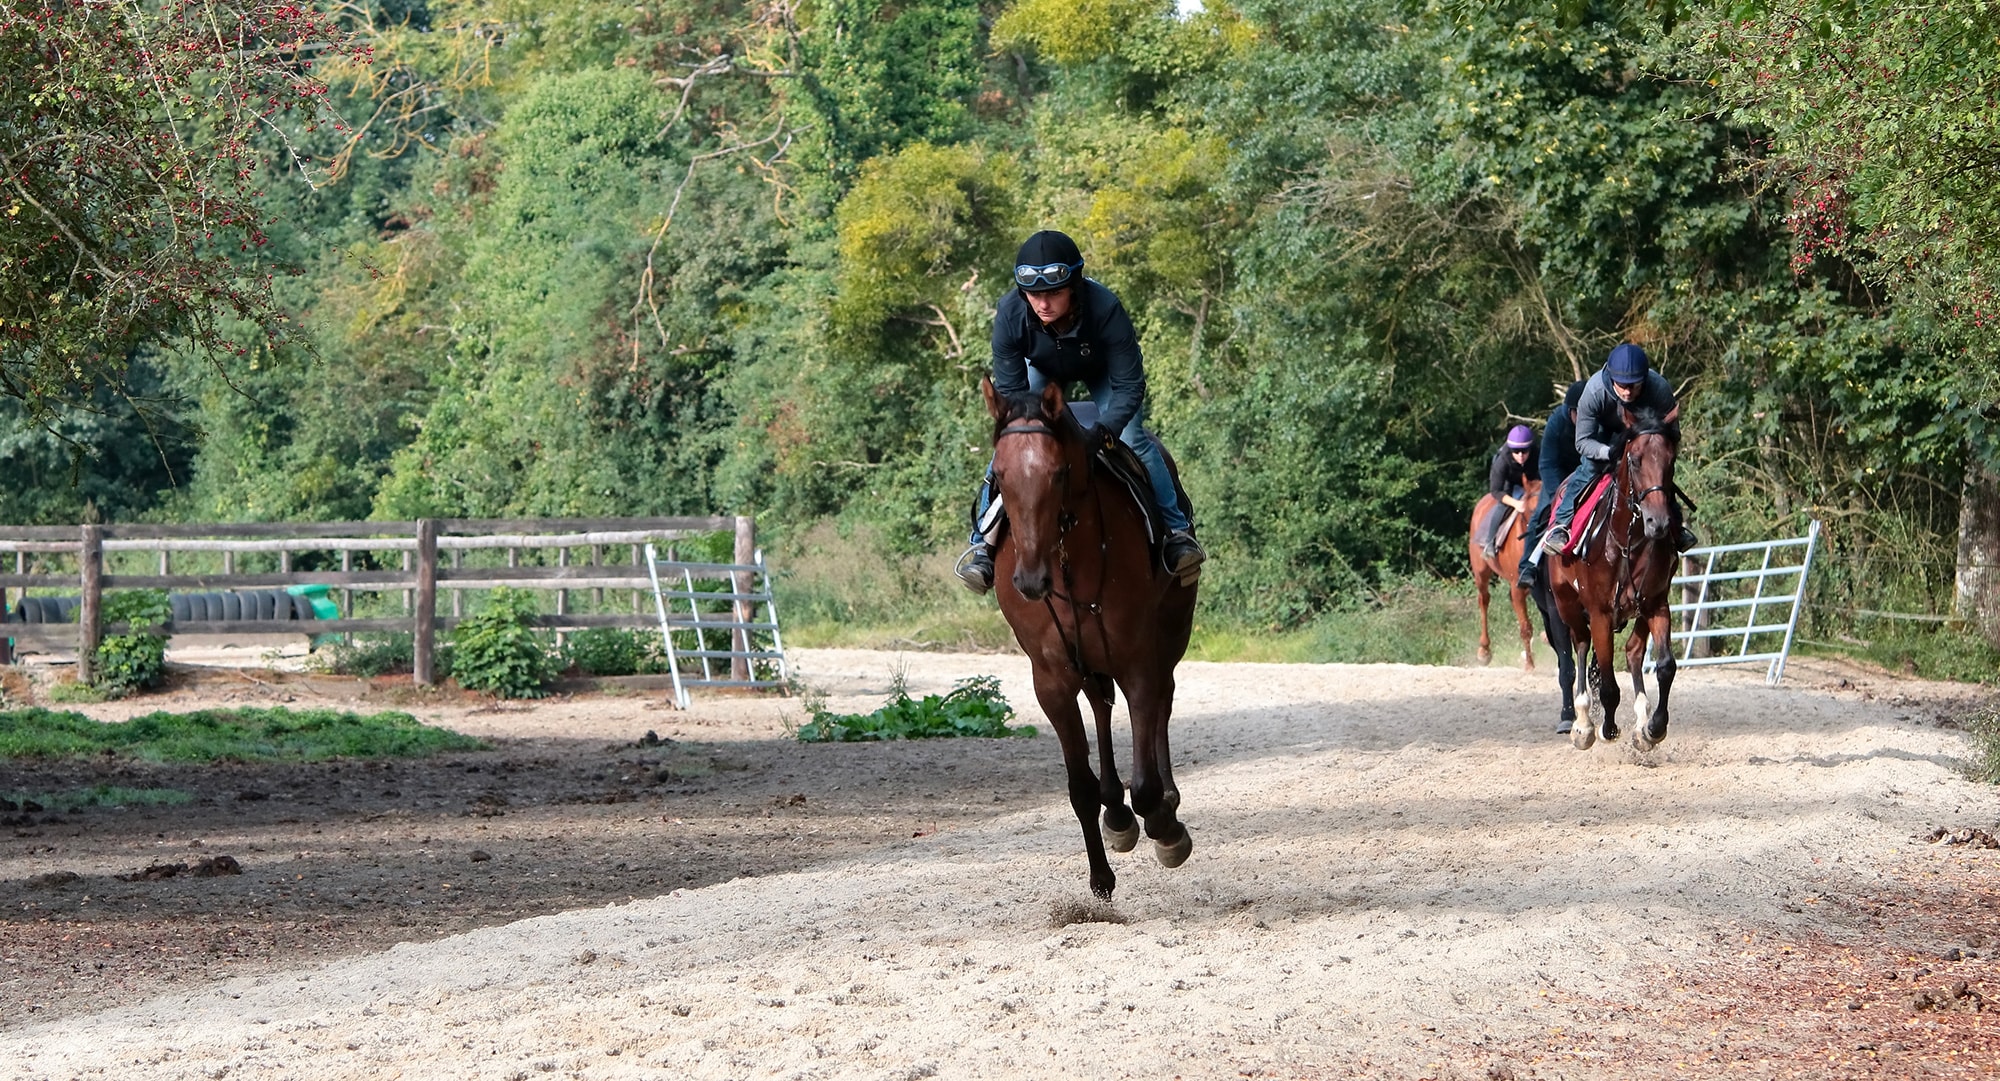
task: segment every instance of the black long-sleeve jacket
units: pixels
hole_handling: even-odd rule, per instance
[[[1006,396],[1028,393],[1027,365],[1031,364],[1051,381],[1066,388],[1078,382],[1093,383],[1108,376],[1109,400],[1098,400],[1099,423],[1113,433],[1121,433],[1143,406],[1147,388],[1140,348],[1132,322],[1115,293],[1091,279],[1081,279],[1075,290],[1076,318],[1067,333],[1052,336],[1036,317],[1020,289],[1011,290],[999,301],[992,336],[992,366],[995,389]]]

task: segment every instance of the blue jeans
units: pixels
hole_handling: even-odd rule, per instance
[[[1583,493],[1600,477],[1610,471],[1610,463],[1585,457],[1568,480],[1563,497],[1554,514],[1553,526],[1567,530]]]
[[[1134,451],[1147,470],[1156,503],[1160,509],[1165,526],[1171,532],[1191,529],[1190,517],[1181,506],[1176,488],[1158,443],[1143,425],[1145,415],[1143,402],[1139,410],[1119,434],[1120,440]],[[991,462],[977,499],[971,543],[981,543],[983,539],[977,525],[984,517],[992,499]],[[1048,382],[1047,377],[1031,364],[1026,367],[1030,393],[1039,394]],[[1102,401],[1110,396],[1109,378],[1086,383],[1093,400]]]

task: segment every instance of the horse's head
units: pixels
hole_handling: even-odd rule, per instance
[[[1067,522],[1063,508],[1075,475],[1088,468],[1082,436],[1069,416],[1061,389],[1051,382],[1038,396],[1002,397],[987,379],[981,384],[986,403],[995,424],[993,469],[996,486],[1005,504],[1015,557],[1014,588],[1028,600],[1042,600],[1052,589],[1051,560]]]
[[[1632,412],[1621,407],[1621,416],[1629,432],[1624,453],[1638,514],[1642,520],[1645,539],[1655,541],[1670,537],[1677,526],[1674,513],[1674,464],[1679,443],[1678,412],[1677,405],[1664,416],[1642,425]]]

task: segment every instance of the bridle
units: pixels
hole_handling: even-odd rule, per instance
[[[1099,535],[1100,567],[1098,580],[1100,593],[1099,600],[1080,603],[1074,596],[1074,577],[1066,543],[1067,535],[1079,520],[1067,508],[1071,491],[1069,487],[1070,467],[1067,459],[1057,479],[1062,490],[1057,517],[1056,558],[1064,580],[1061,591],[1052,587],[1042,600],[1063,643],[1073,669],[1080,677],[1093,675],[1085,664],[1082,651],[1082,612],[1087,611],[1094,616],[1105,658],[1110,659],[1111,651],[1101,600],[1108,573],[1108,536],[1100,486],[1087,481],[1086,486],[1096,504]],[[1063,445],[1063,433],[1043,420],[1009,422],[995,434],[995,444],[1009,435],[1046,435]],[[1052,602],[1060,597],[1072,611],[1072,627],[1066,630]],[[1093,456],[1086,453],[1086,477],[1093,473]]]
[[[1675,497],[1683,498],[1677,485],[1670,479],[1643,489],[1626,499],[1622,497],[1620,480],[1637,472],[1632,443],[1641,435],[1667,435],[1660,428],[1631,432],[1621,454],[1622,477],[1614,475],[1614,515],[1616,503],[1622,500],[1625,504],[1626,525],[1624,542],[1619,546],[1620,563],[1629,568],[1633,563],[1634,557],[1648,543],[1659,543],[1645,539],[1642,521],[1644,500],[1654,493],[1667,492],[1670,511]],[[1620,573],[1618,591],[1613,598],[1613,612],[1621,608],[1622,594],[1636,588],[1628,573]]]

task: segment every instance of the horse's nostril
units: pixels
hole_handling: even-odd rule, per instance
[[[1050,580],[1046,574],[1036,575],[1017,573],[1014,577],[1014,583],[1017,590],[1022,596],[1030,600],[1040,600],[1049,592]]]

